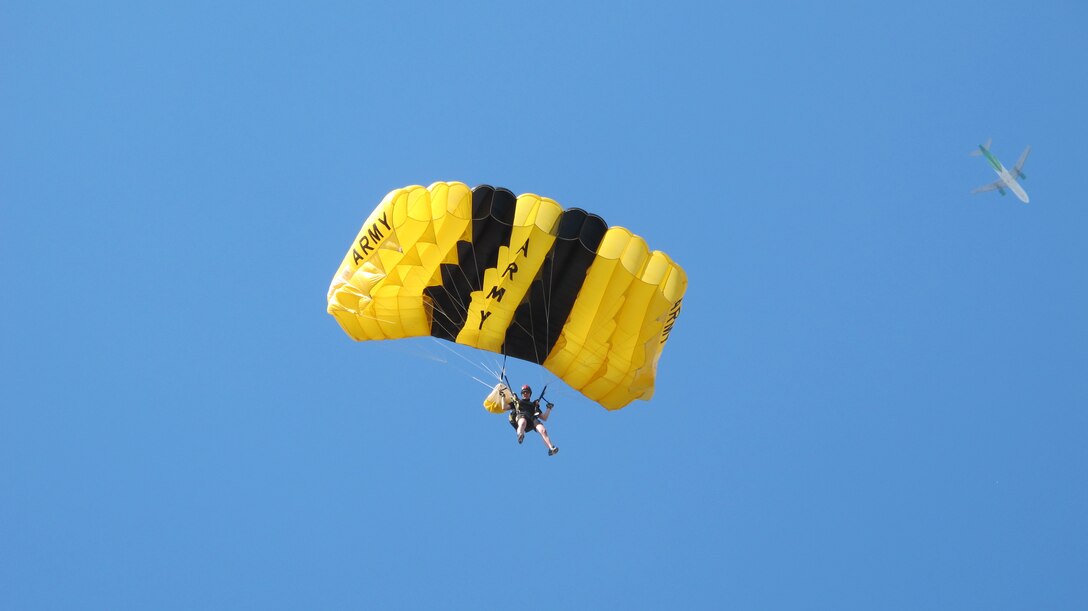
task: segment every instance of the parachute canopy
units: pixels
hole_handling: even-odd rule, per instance
[[[657,363],[679,313],[687,282],[684,271],[660,250],[651,252],[642,238],[621,227],[608,227],[601,217],[577,208],[564,209],[553,200],[532,194],[515,195],[509,190],[482,185],[472,189],[460,182],[436,182],[429,187],[411,186],[391,191],[365,221],[334,277],[328,292],[328,310],[350,337],[358,341],[430,336],[540,364],[579,392],[608,409],[619,409],[636,399],[649,400],[653,394]]]

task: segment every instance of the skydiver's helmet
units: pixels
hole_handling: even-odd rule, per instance
[[[531,386],[527,385],[523,385],[521,389],[521,391],[522,395],[526,395],[531,396],[532,392]]]

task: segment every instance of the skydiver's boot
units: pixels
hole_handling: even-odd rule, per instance
[[[551,456],[555,455],[559,450],[558,446],[554,446],[549,450],[548,455]]]

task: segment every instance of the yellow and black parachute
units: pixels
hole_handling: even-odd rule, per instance
[[[411,186],[389,192],[365,222],[329,286],[328,310],[351,337],[357,341],[431,336],[540,364],[573,388],[608,409],[619,409],[636,399],[649,399],[653,394],[657,362],[679,313],[687,282],[685,272],[660,250],[651,252],[642,238],[621,227],[608,227],[600,217],[577,208],[564,209],[552,199],[482,185],[472,189],[460,182],[436,182],[429,187]]]

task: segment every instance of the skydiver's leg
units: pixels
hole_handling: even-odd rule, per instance
[[[517,422],[517,437],[519,445],[523,441],[527,426],[527,421],[525,417],[518,417]]]
[[[552,443],[548,435],[546,428],[542,423],[538,422],[535,428],[550,451],[555,449],[555,447]]]

